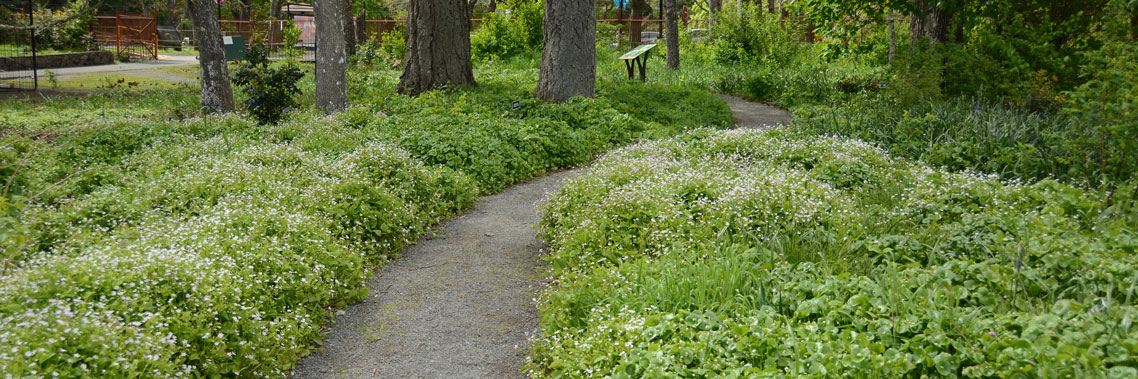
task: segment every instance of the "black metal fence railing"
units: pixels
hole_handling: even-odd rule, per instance
[[[12,90],[37,89],[38,83],[36,71],[37,55],[36,39],[34,37],[33,29],[0,29],[0,90]],[[26,12],[21,8],[16,8],[6,5],[0,5],[7,8],[12,15],[13,20],[24,18],[29,26],[34,24],[34,17],[32,13]]]

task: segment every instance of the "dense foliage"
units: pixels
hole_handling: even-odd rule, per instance
[[[268,57],[269,50],[262,44],[256,42],[247,52],[246,61],[242,62],[234,74],[232,80],[233,84],[239,86],[246,97],[243,103],[246,110],[261,124],[272,124],[278,122],[284,113],[292,109],[298,105],[295,97],[300,91],[296,84],[304,75],[304,71],[290,63],[279,67],[272,67]]]
[[[606,155],[587,173],[572,179],[544,206],[542,228],[553,248],[549,260],[556,284],[541,299],[543,334],[535,349],[533,372],[537,377],[752,376],[938,376],[1125,377],[1138,375],[1138,329],[1130,323],[1138,312],[1135,223],[1116,215],[1134,212],[1134,191],[1118,194],[1112,206],[1103,197],[1051,181],[1026,185],[1001,182],[990,177],[951,173],[895,158],[865,142],[816,136],[790,131],[698,131],[665,141],[639,144]]]
[[[479,68],[481,85],[478,89],[429,92],[414,99],[394,94],[395,71],[352,72],[354,82],[368,85],[351,92],[357,106],[331,117],[307,111],[290,112],[278,125],[261,126],[234,116],[148,121],[152,114],[119,112],[99,117],[100,108],[121,109],[150,97],[166,100],[192,98],[194,90],[171,91],[44,103],[28,102],[2,120],[7,128],[0,150],[0,165],[9,184],[0,200],[3,263],[0,283],[0,372],[13,376],[115,377],[160,376],[285,376],[295,359],[309,350],[333,308],[358,300],[367,292],[361,285],[370,272],[430,226],[459,211],[477,196],[555,168],[585,163],[602,150],[643,137],[672,134],[704,125],[724,126],[731,117],[724,103],[713,96],[687,89],[622,83],[607,87],[617,93],[632,84],[642,93],[657,94],[639,105],[663,109],[661,100],[679,101],[686,117],[665,110],[666,120],[649,111],[624,113],[633,107],[618,98],[581,99],[558,105],[534,101],[525,87],[537,79],[534,70],[497,66]],[[95,115],[63,121],[58,112]]]
[[[508,14],[489,13],[484,19],[483,23],[471,37],[471,52],[474,60],[487,60],[509,58],[523,54],[530,54],[540,51],[543,41],[543,29],[544,1],[518,1],[512,6]]]

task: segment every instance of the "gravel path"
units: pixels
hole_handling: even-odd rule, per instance
[[[529,345],[527,337],[537,333],[538,315],[532,300],[543,285],[544,264],[539,257],[546,245],[536,238],[535,226],[540,219],[534,203],[544,198],[577,170],[554,173],[511,187],[500,193],[479,199],[470,211],[442,225],[435,236],[422,238],[417,244],[406,249],[402,257],[384,266],[368,283],[371,292],[366,299],[339,312],[334,323],[330,325],[322,348],[300,361],[292,376],[296,378],[506,378],[526,376],[521,371]],[[788,112],[777,108],[721,94],[735,114],[736,127],[768,127],[794,122]]]
[[[793,124],[794,120],[790,113],[785,110],[772,106],[764,104],[752,102],[735,96],[723,94],[716,95],[725,100],[733,111],[736,128],[769,128],[781,125]]]
[[[301,360],[294,372],[295,378],[490,378],[523,377],[521,369],[528,349],[527,336],[536,333],[539,318],[533,300],[543,283],[544,267],[539,255],[545,245],[537,240],[534,227],[540,219],[534,205],[572,175],[573,171],[562,171],[511,187],[500,193],[477,200],[473,209],[441,226],[436,236],[422,238],[419,243],[406,249],[402,257],[385,265],[369,282],[370,294],[363,302],[347,307],[330,327],[322,349]]]

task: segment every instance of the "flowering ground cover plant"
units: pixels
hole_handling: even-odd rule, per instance
[[[0,171],[7,182],[0,204],[0,377],[53,377],[286,376],[296,359],[310,350],[333,309],[360,299],[366,292],[363,283],[373,270],[433,225],[459,212],[478,196],[559,167],[582,164],[609,147],[702,125],[725,126],[731,116],[725,104],[707,93],[677,88],[644,89],[676,95],[693,116],[664,124],[652,112],[625,112],[622,100],[604,97],[552,105],[528,99],[512,108],[522,87],[487,77],[480,88],[427,93],[414,99],[383,93],[355,93],[360,105],[330,117],[307,111],[292,112],[278,125],[262,126],[236,115],[163,122],[129,116],[67,122],[54,113],[97,113],[100,105],[77,101],[31,106],[10,114],[0,150]],[[516,81],[529,71],[504,76]]]
[[[1049,180],[1026,185],[970,173],[953,173],[894,157],[867,143],[787,129],[774,131],[695,131],[672,139],[637,144],[605,155],[590,171],[570,180],[543,207],[542,232],[548,236],[552,250],[549,257],[554,283],[541,297],[542,331],[529,367],[537,377],[754,376],[803,376],[1132,377],[1138,374],[1137,282],[1138,233],[1133,219],[1134,193],[1125,191],[1104,196]]]

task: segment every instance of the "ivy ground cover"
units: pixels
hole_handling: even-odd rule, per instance
[[[974,174],[948,172],[894,157],[866,142],[787,131],[696,131],[666,140],[637,144],[606,155],[588,172],[569,181],[543,207],[542,232],[548,236],[553,284],[541,297],[542,337],[537,341],[530,368],[537,377],[748,377],[789,376],[920,377],[1134,377],[1138,371],[1138,330],[1135,326],[1138,236],[1133,219],[1134,192],[1110,193],[1111,198],[1048,180],[1027,185]]]

